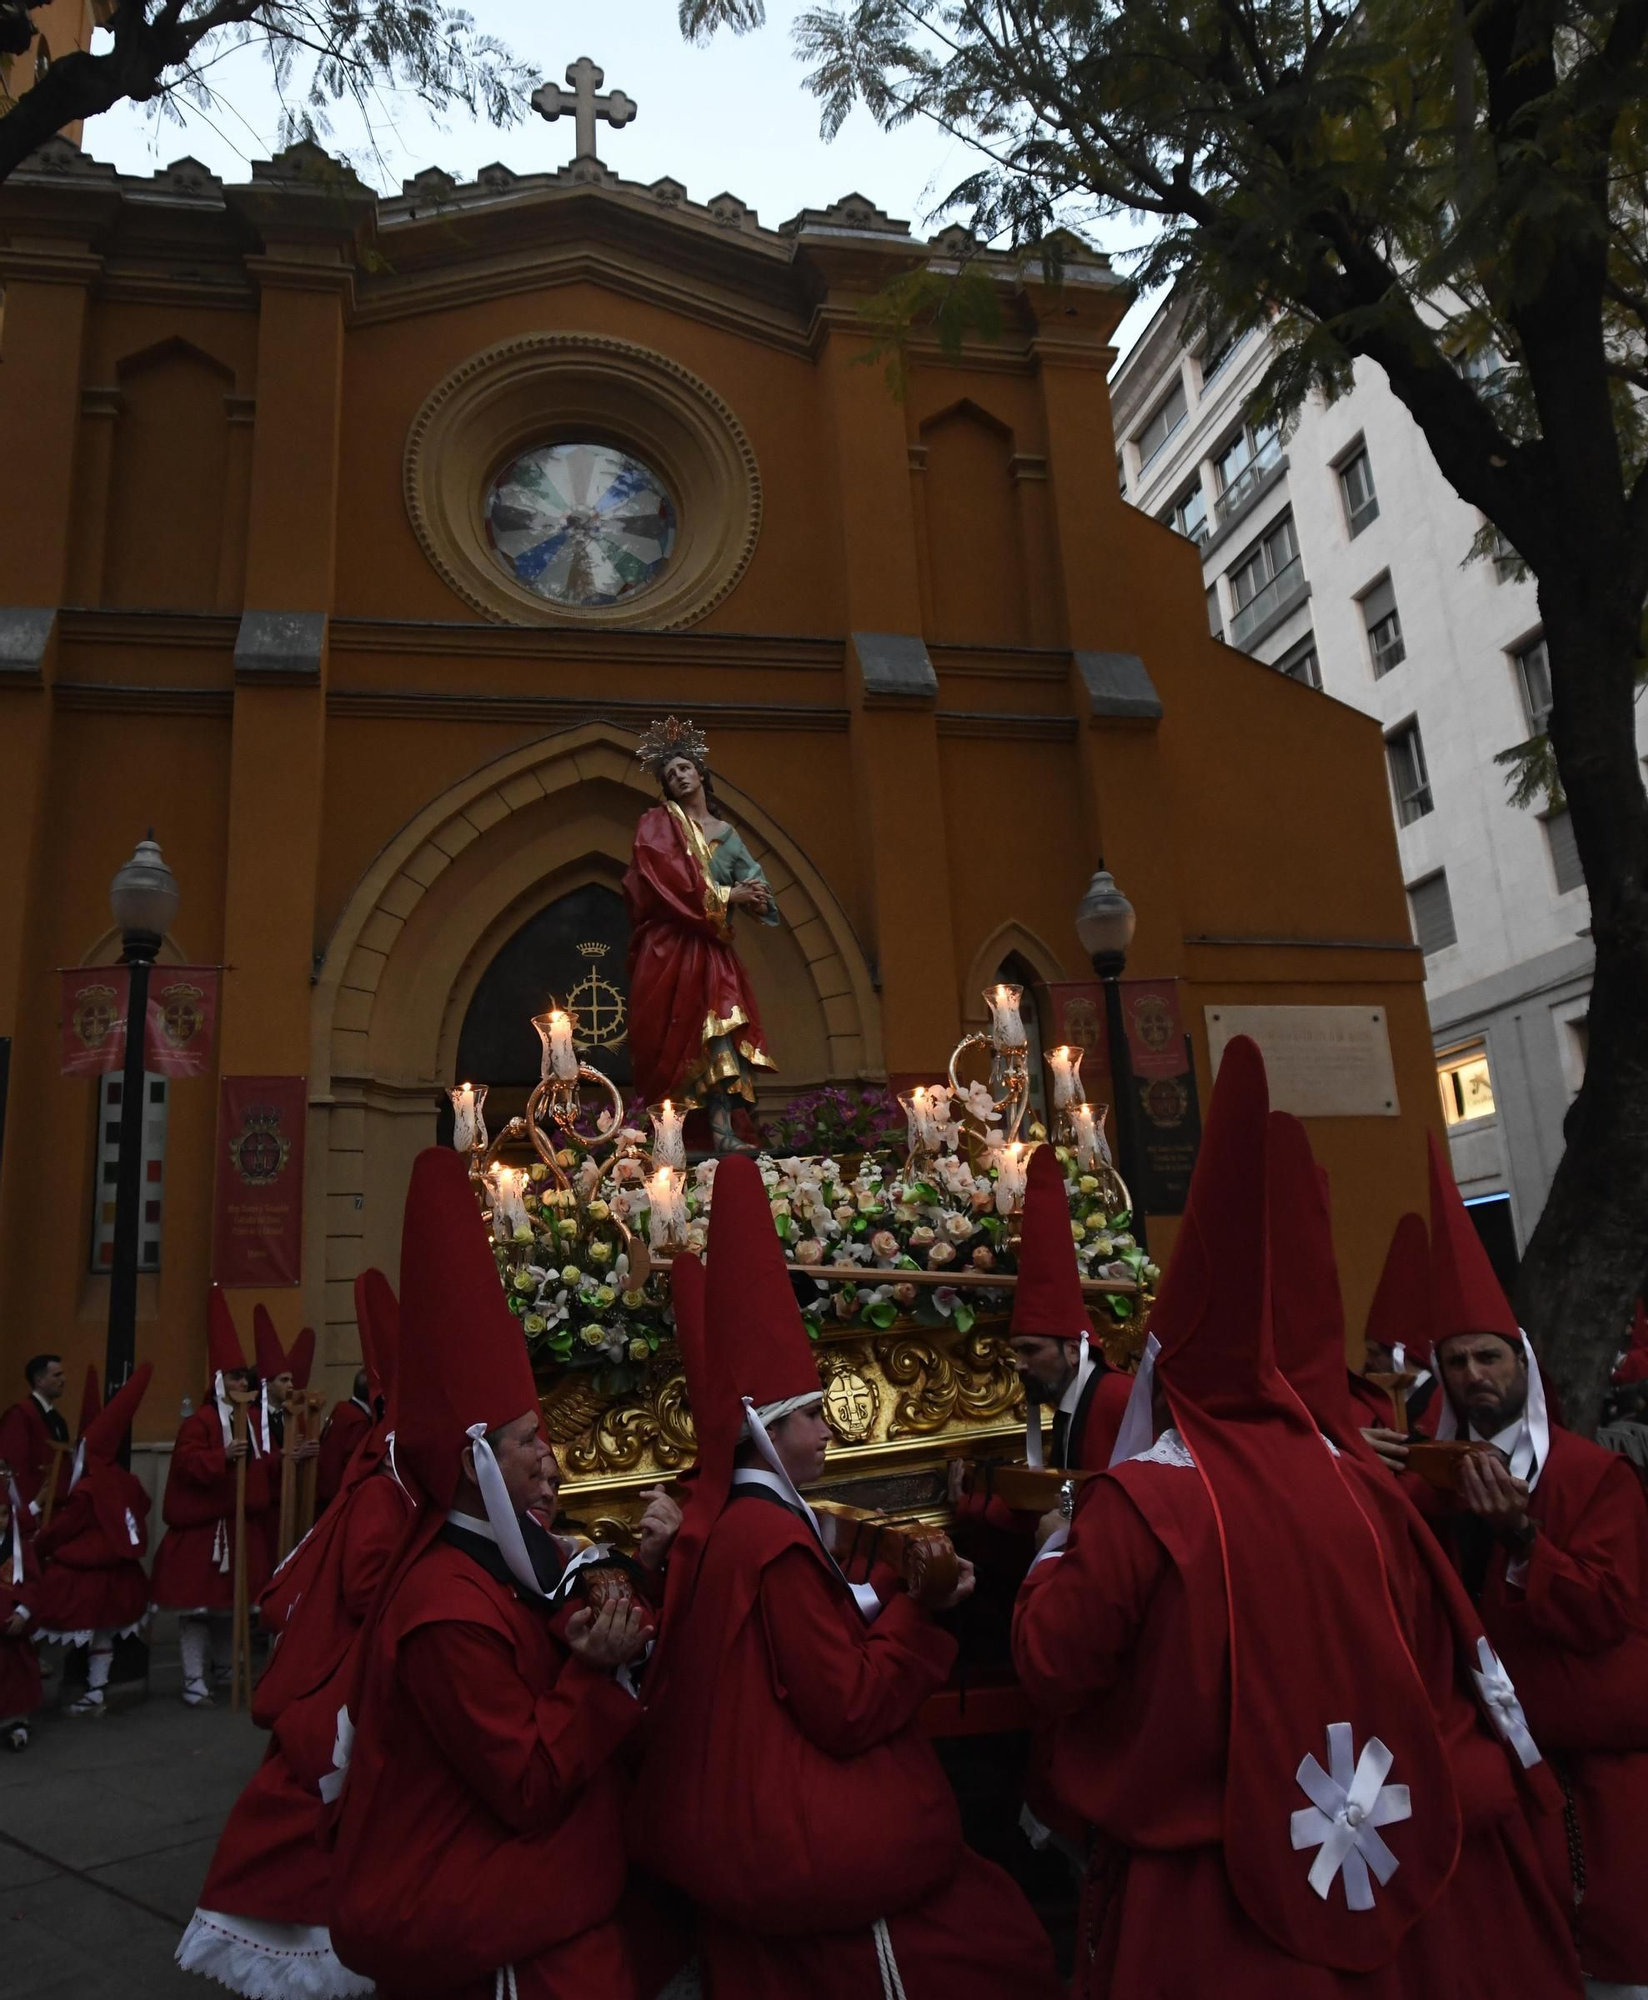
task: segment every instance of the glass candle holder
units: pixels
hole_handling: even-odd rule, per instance
[[[1021,985],[1002,982],[986,989],[984,997],[991,1016],[990,1039],[998,1049],[1022,1049],[1028,1044],[1021,1011],[1023,990]]]
[[[684,1138],[684,1111],[675,1107],[671,1100],[665,1099],[657,1110],[650,1114],[653,1133],[653,1159],[658,1166],[684,1171],[687,1165]]]
[[[1070,1112],[1077,1165],[1081,1171],[1091,1173],[1114,1166],[1105,1128],[1109,1107],[1103,1104],[1079,1102],[1070,1106]]]
[[[488,1139],[484,1118],[484,1107],[488,1086],[465,1083],[450,1088],[448,1093],[454,1112],[453,1147],[464,1154],[487,1147]]]
[[[1045,1059],[1052,1073],[1052,1107],[1055,1112],[1067,1110],[1078,1102],[1081,1096],[1081,1066],[1086,1052],[1078,1045],[1061,1045],[1048,1052]]]
[[[573,1040],[573,1018],[565,1009],[553,1008],[543,1014],[533,1017],[533,1025],[540,1037],[542,1048],[541,1081],[574,1082],[578,1075],[578,1058]]]

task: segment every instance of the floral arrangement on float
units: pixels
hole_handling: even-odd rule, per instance
[[[968,1332],[978,1319],[1010,1312],[1019,1214],[1031,1147],[1052,1143],[1062,1168],[1082,1278],[1119,1289],[1089,1293],[1097,1315],[1124,1337],[1159,1273],[1131,1234],[1131,1199],[1113,1163],[1105,1134],[1106,1107],[1080,1098],[1080,1049],[1062,1048],[1049,1054],[1053,1133],[1034,1123],[1020,1139],[1029,1090],[1023,1043],[999,1038],[1016,1025],[1018,990],[1001,986],[985,997],[1013,1017],[959,1045],[948,1080],[902,1094],[829,1088],[794,1102],[763,1131],[770,1145],[840,1136],[841,1152],[761,1152],[757,1162],[807,1326],[815,1339],[915,1325]],[[543,1074],[522,1116],[489,1139],[484,1121],[485,1086],[454,1087],[454,1144],[469,1156],[472,1181],[491,1225],[501,1284],[537,1364],[598,1371],[597,1388],[618,1395],[636,1387],[673,1329],[667,1270],[674,1251],[705,1249],[717,1161],[688,1162],[682,1132],[685,1110],[667,1101],[651,1112],[647,1132],[610,1081],[576,1056],[573,1016],[555,1008],[534,1020],[544,1046]],[[990,1079],[962,1082],[955,1061],[974,1039],[991,1047]],[[502,1149],[524,1137],[539,1157],[523,1169],[501,1162]],[[607,1103],[593,1116],[581,1093],[593,1083]]]

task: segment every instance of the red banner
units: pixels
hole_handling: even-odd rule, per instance
[[[305,1077],[223,1077],[220,1087],[212,1276],[223,1287],[295,1287],[301,1282],[304,1143],[307,1103]]]
[[[124,1063],[129,969],[123,965],[74,969],[60,973],[60,1072],[66,1075],[95,1075],[121,1071]]]
[[[171,1077],[194,1077],[206,1073],[210,1066],[218,997],[219,971],[215,968],[157,966],[151,970],[147,1008],[145,1062],[148,1070]]]

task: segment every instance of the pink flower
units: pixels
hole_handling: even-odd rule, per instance
[[[953,1243],[941,1240],[933,1243],[928,1253],[928,1266],[943,1266],[954,1262],[957,1252]]]
[[[795,1261],[805,1266],[819,1265],[823,1260],[824,1246],[817,1238],[807,1238],[795,1246],[794,1255]]]
[[[932,1227],[926,1225],[922,1225],[911,1231],[910,1241],[913,1248],[925,1248],[932,1245],[936,1239],[936,1233]]]
[[[971,1264],[980,1271],[990,1271],[994,1266],[995,1261],[992,1249],[987,1245],[978,1245],[971,1253]]]
[[[892,1300],[901,1307],[907,1309],[916,1303],[917,1295],[917,1286],[907,1281],[894,1283],[892,1290]]]
[[[870,1238],[870,1249],[879,1260],[890,1261],[898,1256],[900,1247],[896,1237],[890,1230],[878,1230]]]

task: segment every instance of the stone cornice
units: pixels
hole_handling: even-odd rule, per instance
[[[507,694],[334,686],[326,694],[328,717],[377,720],[388,719],[431,721],[445,725],[455,721],[520,723],[560,729],[587,722],[629,722],[640,725],[656,716],[657,699]],[[840,733],[849,727],[845,708],[807,705],[704,700],[693,697],[693,713],[719,729],[737,729]]]

